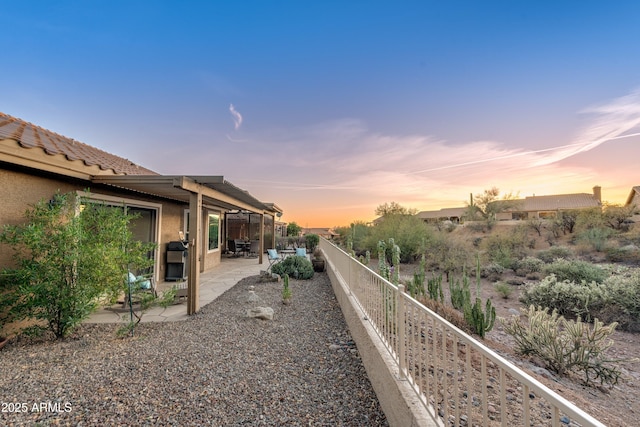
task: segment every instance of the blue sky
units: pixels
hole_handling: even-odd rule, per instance
[[[445,1],[234,1],[129,1],[15,1],[0,8],[6,61],[0,69],[2,94],[1,111],[132,160],[163,174],[221,175],[264,201],[275,202],[285,210],[284,220],[307,226],[332,226],[373,219],[375,207],[391,200],[422,211],[464,205],[470,196],[493,186],[521,196],[585,192],[600,184],[605,201],[622,204],[637,179],[640,137],[630,136],[640,131],[640,2],[626,1]]]

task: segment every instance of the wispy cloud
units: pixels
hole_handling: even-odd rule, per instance
[[[504,192],[514,192],[523,195],[589,191],[594,184],[606,185],[597,164],[580,162],[578,157],[607,143],[640,134],[640,93],[635,93],[584,111],[589,122],[573,141],[547,146],[520,146],[510,142],[480,141],[453,144],[433,136],[417,135],[386,135],[373,132],[361,120],[345,119],[317,124],[312,127],[270,130],[247,136],[249,143],[229,146],[229,157],[242,159],[243,170],[252,172],[228,177],[237,185],[253,189],[257,194],[270,193],[279,200],[286,194],[296,198],[296,204],[303,199],[311,201],[309,206],[328,204],[340,197],[352,204],[363,205],[366,197],[374,206],[391,200],[425,209],[447,206],[461,206],[470,194],[496,185]]]
[[[230,110],[231,115],[234,122],[234,127],[236,131],[239,130],[240,126],[242,125],[243,119],[242,115],[234,108],[233,104],[230,104],[229,110]]]

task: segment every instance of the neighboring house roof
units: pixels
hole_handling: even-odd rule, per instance
[[[458,218],[462,216],[466,209],[467,208],[461,207],[456,208],[443,208],[439,210],[429,211],[422,211],[417,214],[418,217],[422,219],[432,219],[445,218],[458,217]]]
[[[544,196],[529,196],[524,199],[524,206],[520,209],[516,210],[531,211],[550,211],[576,209],[581,209],[595,207],[599,207],[601,204],[594,194],[588,193],[577,193],[575,194],[554,195]]]
[[[634,198],[638,197],[639,199],[640,197],[640,186],[634,186],[631,191],[626,201],[625,205],[629,205],[633,203]]]
[[[63,155],[68,161],[81,161],[87,166],[96,166],[105,171],[111,170],[116,175],[157,175],[156,172],[138,165],[124,158],[111,154],[99,149],[56,133],[20,119],[0,112],[0,140],[6,139],[15,140],[23,149],[31,149],[38,148],[50,156]]]
[[[302,232],[302,235],[309,234],[315,234],[323,236],[335,236],[339,235],[332,230],[333,229],[327,228],[303,228],[301,232]]]

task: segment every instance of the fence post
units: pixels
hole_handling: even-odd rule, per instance
[[[400,379],[405,379],[406,375],[405,370],[406,366],[405,357],[405,345],[406,341],[405,336],[405,315],[404,292],[404,285],[398,285],[396,293],[397,316],[396,320],[397,330],[397,336],[399,364],[399,371]]]

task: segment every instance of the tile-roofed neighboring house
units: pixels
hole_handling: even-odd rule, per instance
[[[530,196],[525,198],[524,203],[523,210],[528,212],[537,211],[551,211],[577,209],[581,209],[595,207],[599,207],[602,203],[593,194],[587,193],[577,193],[575,194],[549,195],[547,196]]]
[[[640,208],[640,186],[633,186],[631,190],[629,195],[627,198],[625,205],[635,205]]]
[[[95,174],[106,173],[120,175],[157,175],[157,173],[134,163],[127,159],[120,157],[38,126],[7,114],[0,112],[0,152],[5,152],[14,147],[9,146],[9,141],[15,141],[21,148],[31,150],[40,150],[51,157],[62,156],[71,163],[80,162],[88,167],[95,166],[101,171]],[[25,156],[29,156],[33,161],[37,156],[33,153],[25,152]],[[48,161],[44,157],[42,161]]]
[[[329,240],[330,240],[334,237],[338,236],[338,234],[334,232],[331,228],[302,228],[301,233],[302,237],[303,236],[307,234],[316,234]]]
[[[458,207],[456,208],[443,208],[439,210],[427,211],[422,211],[417,214],[417,216],[425,221],[429,222],[443,220],[449,220],[455,222],[459,222],[466,209],[465,207]]]

